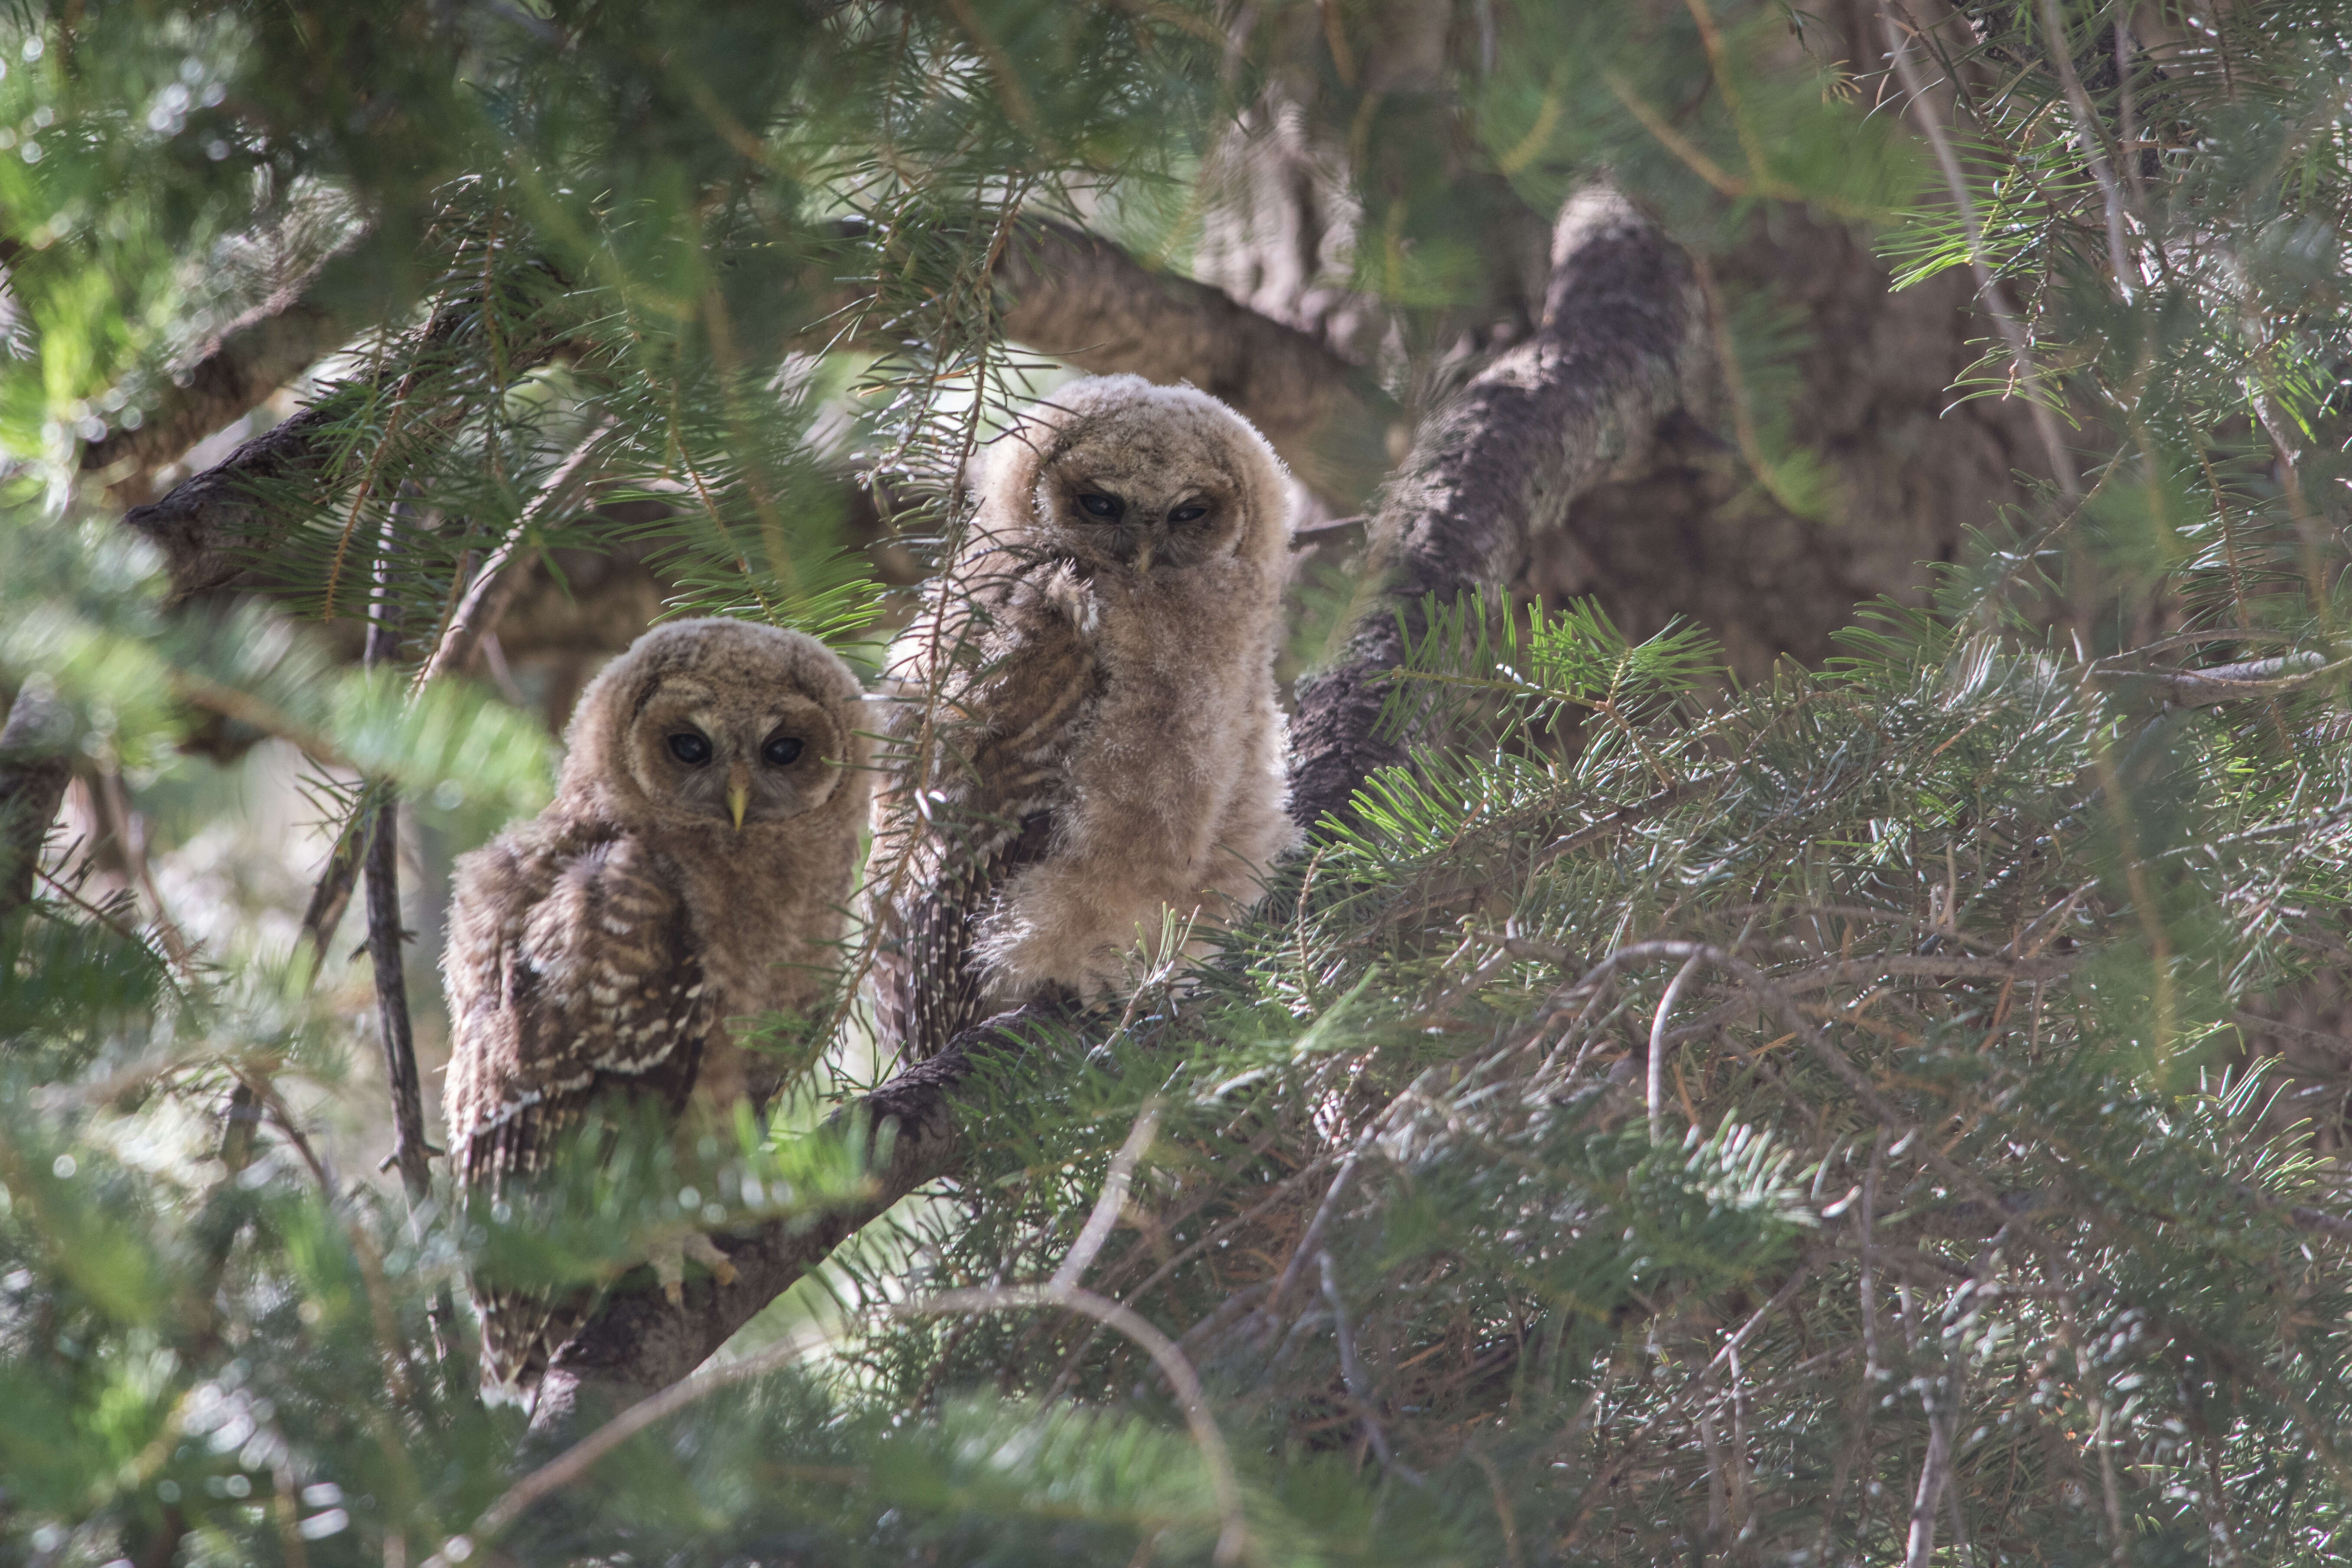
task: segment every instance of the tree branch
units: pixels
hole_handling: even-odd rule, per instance
[[[29,684],[19,689],[0,731],[0,923],[28,901],[43,844],[60,806],[72,768],[67,746],[71,717],[58,700]]]
[[[175,599],[231,585],[252,570],[257,549],[269,538],[270,489],[308,486],[320,499],[341,491],[354,476],[330,467],[337,446],[331,434],[362,400],[387,395],[396,404],[418,395],[420,384],[453,362],[462,334],[481,330],[477,300],[461,298],[448,300],[374,383],[350,385],[239,447],[220,463],[183,481],[158,501],[131,509],[122,521],[162,551]],[[509,346],[504,368],[516,378],[561,353],[566,345],[560,336],[545,336]],[[408,421],[408,439],[431,431],[472,405],[462,403]]]
[[[1060,223],[1025,223],[996,268],[1006,336],[1096,374],[1129,372],[1159,383],[1189,382],[1231,404],[1255,424],[1303,482],[1347,511],[1360,506],[1391,465],[1390,430],[1401,426],[1402,413],[1368,374],[1331,352],[1320,340],[1242,305],[1209,284],[1149,269],[1111,243]]]
[[[1524,568],[1530,533],[1558,524],[1575,496],[1639,457],[1657,420],[1682,406],[1689,380],[1706,361],[1704,313],[1689,268],[1664,237],[1612,189],[1588,190],[1567,205],[1555,238],[1554,275],[1539,334],[1476,377],[1460,402],[1427,431],[1381,515],[1397,593],[1409,606],[1425,592],[1510,582]],[[887,1158],[864,1200],[815,1218],[772,1222],[749,1236],[716,1238],[736,1267],[730,1284],[697,1279],[672,1306],[657,1289],[614,1295],[554,1358],[538,1394],[533,1428],[543,1436],[574,1430],[595,1413],[645,1396],[687,1375],[764,1306],[907,1194],[952,1171],[961,1148],[955,1117],[958,1091],[986,1054],[1017,1047],[1036,1009],[998,1016],[842,1114],[897,1124]],[[1369,428],[1370,399],[1349,401],[1354,373],[1306,336],[1259,317],[1202,286],[1154,277],[1109,246],[1058,226],[1038,226],[1035,242],[1008,268],[1008,332],[1092,369],[1190,377],[1248,412],[1274,439],[1310,452],[1333,433]],[[1336,806],[1363,776],[1360,762],[1380,706],[1375,679],[1402,657],[1393,622],[1377,620],[1360,630],[1339,696],[1361,691],[1370,707],[1352,733],[1344,729],[1355,709],[1333,700],[1332,676],[1302,715],[1300,757],[1311,784],[1353,768],[1331,801]],[[1325,810],[1326,787],[1304,816]]]
[[[106,476],[108,500],[121,506],[149,502],[153,471],[250,411],[356,334],[348,319],[321,301],[319,290],[287,289],[276,295],[225,329],[186,370],[184,383],[176,378],[137,429],[121,428],[84,447],[79,465],[84,473]]]
[[[656,1286],[608,1296],[589,1323],[555,1354],[541,1383],[532,1420],[534,1434],[556,1441],[687,1376],[770,1302],[818,1266],[841,1244],[913,1191],[954,1171],[963,1149],[956,1118],[959,1090],[984,1062],[1021,1051],[1038,1026],[1059,1018],[1056,1009],[1034,1005],[985,1020],[930,1060],[917,1064],[832,1118],[832,1127],[860,1119],[878,1134],[887,1123],[896,1128],[886,1159],[870,1170],[868,1192],[858,1203],[819,1215],[775,1220],[747,1235],[713,1237],[737,1270],[735,1280],[723,1286],[709,1276],[688,1283],[681,1304],[673,1305]]]
[[[1325,815],[1340,812],[1372,769],[1402,760],[1402,747],[1374,733],[1386,694],[1386,673],[1402,664],[1409,635],[1419,636],[1423,595],[1449,603],[1468,589],[1503,590],[1522,576],[1537,533],[1561,526],[1576,500],[1640,462],[1660,421],[1696,399],[1710,362],[1704,303],[1692,268],[1681,251],[1612,187],[1595,184],[1569,199],[1554,231],[1551,275],[1538,331],[1481,370],[1446,410],[1427,422],[1383,500],[1371,529],[1377,563],[1389,579],[1388,599],[1359,626],[1339,664],[1303,681],[1292,732],[1293,817],[1311,829]]]
[[[1032,219],[1006,252],[996,273],[1006,333],[1029,346],[1098,373],[1132,372],[1160,382],[1188,381],[1231,402],[1261,428],[1301,479],[1347,510],[1359,507],[1386,468],[1401,413],[1369,374],[1333,353],[1318,340],[1246,308],[1208,285],[1147,268],[1115,246],[1066,225]],[[325,467],[333,443],[325,437],[347,413],[341,400],[329,400],[244,443],[216,466],[186,479],[159,500],[132,508],[124,521],[162,549],[176,598],[232,585],[248,571],[254,546],[268,535],[268,488],[308,480],[331,492],[340,482]],[[331,331],[320,308],[293,301],[276,317],[257,316],[233,329],[198,368],[216,394],[201,415],[191,404],[184,426],[198,437],[236,418],[303,366],[278,372],[302,353],[304,331]],[[185,449],[150,425],[93,446],[84,467],[99,467],[131,455]],[[411,362],[441,347],[468,312],[446,306],[427,329]],[[552,342],[510,360],[517,374],[561,351]],[[862,225],[850,224],[835,238],[853,243],[863,237]]]

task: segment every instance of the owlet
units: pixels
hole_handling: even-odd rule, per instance
[[[457,861],[444,974],[454,1045],[443,1103],[458,1186],[494,1196],[539,1170],[604,1096],[652,1103],[669,1118],[730,1124],[739,1101],[759,1108],[778,1088],[778,1069],[732,1038],[730,1025],[765,1011],[801,1012],[829,990],[869,792],[859,685],[843,662],[811,637],[770,626],[715,617],[671,623],[649,632],[598,675],[580,698],[554,801],[542,814]],[[585,1291],[559,1300],[478,1289],[488,1384],[530,1387],[593,1303]],[[717,1247],[699,1236],[654,1262],[675,1296],[684,1249],[701,1258],[724,1283],[732,1274]]]
[[[924,1058],[991,1013],[1063,989],[1093,1000],[1121,983],[1138,945],[1155,950],[1171,917],[1199,931],[1251,904],[1271,863],[1296,840],[1286,809],[1285,730],[1273,679],[1291,521],[1286,473],[1265,440],[1233,409],[1204,393],[1119,375],[1065,383],[994,443],[965,541],[887,658],[885,776],[866,887],[877,931],[877,1018],[887,1044]]]

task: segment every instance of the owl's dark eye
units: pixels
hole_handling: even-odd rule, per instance
[[[667,736],[668,750],[676,759],[688,766],[699,766],[709,762],[712,755],[711,743],[703,736],[694,731],[683,731]]]
[[[1171,524],[1190,523],[1200,520],[1208,514],[1209,507],[1202,503],[1188,503],[1173,510],[1169,513],[1168,520]]]
[[[799,738],[788,736],[778,736],[769,740],[762,748],[761,755],[769,764],[784,767],[795,761],[803,752],[804,742]]]
[[[1112,496],[1097,492],[1087,492],[1077,495],[1078,504],[1089,514],[1106,520],[1115,520],[1123,514],[1124,507],[1120,500]]]

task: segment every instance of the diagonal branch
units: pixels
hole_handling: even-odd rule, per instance
[[[869,1172],[870,1187],[861,1202],[815,1216],[775,1220],[747,1235],[713,1237],[728,1254],[737,1277],[723,1286],[709,1277],[690,1282],[677,1305],[655,1287],[609,1296],[588,1324],[555,1354],[541,1383],[532,1421],[534,1434],[558,1439],[684,1378],[776,1297],[822,1264],[834,1249],[916,1189],[954,1172],[963,1149],[957,1120],[961,1090],[984,1063],[1020,1051],[1038,1026],[1059,1016],[1053,1009],[1034,1005],[985,1020],[936,1057],[916,1065],[835,1116],[835,1125],[857,1118],[878,1132],[887,1123],[896,1128],[886,1159]]]
[[[1308,335],[1250,310],[1208,285],[1148,268],[1117,247],[1068,226],[1030,219],[996,268],[1004,331],[1020,342],[1098,373],[1131,372],[1160,382],[1189,381],[1224,398],[1258,425],[1303,481],[1350,511],[1360,505],[1388,466],[1391,437],[1402,416],[1373,379]],[[330,494],[343,482],[330,462],[348,405],[337,397],[295,416],[149,504],[132,508],[124,521],[162,549],[176,598],[230,585],[247,572],[252,546],[268,533],[267,490],[305,481]],[[263,363],[264,328],[255,322],[249,335],[224,337],[218,374],[240,374],[255,385],[275,367]],[[467,316],[459,300],[437,312],[413,358],[435,353]],[[561,342],[546,342],[509,362],[515,374],[562,351]],[[862,225],[851,224],[833,239],[854,244],[866,237]],[[812,284],[812,298],[831,300],[840,289]],[[824,269],[840,271],[840,258],[828,247]],[[159,442],[153,422],[136,435]]]
[[[598,419],[564,460],[543,480],[513,525],[478,572],[411,684],[416,689],[443,676],[466,670],[485,637],[496,628],[524,584],[529,565],[537,558],[524,547],[550,516],[563,510],[594,477],[614,425],[609,416]]]
[[[243,416],[356,334],[352,321],[320,297],[324,290],[290,289],[279,292],[226,328],[168,387],[137,428],[120,428],[83,447],[81,471],[104,478],[110,500],[132,506],[150,500],[152,471]]]
[[[1311,829],[1325,815],[1339,813],[1372,769],[1402,760],[1402,747],[1376,732],[1391,671],[1402,663],[1409,638],[1420,635],[1424,595],[1448,605],[1465,591],[1507,589],[1524,574],[1534,536],[1560,525],[1578,499],[1642,461],[1661,420],[1699,398],[1711,364],[1705,309],[1694,272],[1684,254],[1612,186],[1593,184],[1569,199],[1556,225],[1543,321],[1532,338],[1488,363],[1444,412],[1428,421],[1384,497],[1370,531],[1389,582],[1388,599],[1359,626],[1339,664],[1302,682],[1292,732],[1293,817]]]
[[[1532,531],[1558,524],[1571,500],[1640,456],[1656,422],[1683,405],[1706,357],[1705,320],[1690,269],[1669,243],[1612,190],[1597,186],[1569,203],[1556,235],[1554,275],[1542,331],[1475,379],[1465,397],[1429,428],[1380,515],[1397,591],[1410,605],[1424,592],[1509,583],[1523,569]],[[610,1297],[586,1328],[557,1353],[542,1383],[532,1426],[545,1438],[683,1379],[748,1320],[901,1197],[954,1170],[961,1146],[956,1120],[962,1086],[988,1055],[1014,1048],[1041,1015],[1026,1009],[993,1018],[843,1113],[896,1124],[898,1134],[863,1201],[814,1219],[774,1222],[746,1237],[719,1238],[737,1273],[731,1283],[698,1279],[677,1306],[652,1289]],[[1371,400],[1344,401],[1351,374],[1324,349],[1202,287],[1155,277],[1111,247],[1074,231],[1041,225],[1008,275],[1007,331],[1090,369],[1187,375],[1237,404],[1276,439],[1309,452],[1330,432],[1366,431]],[[1363,774],[1381,672],[1399,662],[1402,647],[1393,622],[1376,621],[1359,631],[1350,666],[1311,687],[1302,710],[1298,764],[1315,800],[1301,805],[1307,820],[1343,802]],[[1184,331],[1203,334],[1191,360],[1183,354]]]
[[[256,552],[272,534],[273,490],[300,493],[320,500],[340,493],[360,479],[356,466],[337,458],[343,449],[335,434],[356,409],[379,397],[401,404],[420,395],[426,381],[456,363],[465,335],[481,330],[477,301],[457,297],[445,302],[419,334],[407,341],[377,379],[350,385],[239,447],[222,462],[184,480],[159,500],[128,510],[123,522],[160,549],[176,599],[231,585],[252,571]],[[560,335],[549,334],[508,346],[503,368],[514,379],[560,355],[568,346]],[[418,439],[475,405],[461,400],[410,419],[407,440]]]
[[[1347,511],[1366,500],[1391,462],[1388,440],[1403,416],[1370,374],[1332,353],[1320,340],[1252,310],[1207,284],[1148,268],[1111,243],[1063,224],[1034,220],[1024,225],[995,269],[1006,337],[1097,374],[1129,372],[1161,384],[1185,380],[1233,405],[1260,428],[1301,481]]]

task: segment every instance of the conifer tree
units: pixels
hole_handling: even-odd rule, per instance
[[[811,3],[295,0],[191,8],[78,0],[0,16],[0,1557],[46,1564],[1066,1562],[2326,1563],[2351,1540],[2343,1015],[2352,903],[2344,376],[2352,16],[2327,0],[1856,0],[1815,13],[1744,0]],[[1010,1014],[903,1068],[858,1001],[856,943],[831,1016],[767,1031],[795,1076],[766,1123],[687,1151],[653,1137],[565,1163],[536,1210],[457,1212],[430,1143],[435,859],[544,802],[560,721],[590,668],[656,616],[723,613],[805,627],[869,665],[965,514],[971,460],[1010,410],[1075,369],[1193,380],[1257,422],[1300,484],[1291,759],[1304,848],[1205,963],[1160,971],[1108,1009]],[[530,1411],[479,1400],[460,1282],[469,1271],[604,1292]],[[235,823],[268,769],[298,768],[318,851],[282,889]],[[740,1275],[671,1303],[634,1260],[682,1225],[712,1230]]]

